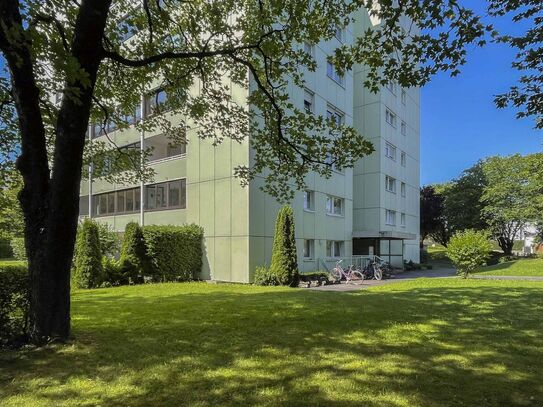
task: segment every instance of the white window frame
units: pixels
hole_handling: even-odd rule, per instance
[[[405,213],[401,213],[400,216],[400,226],[402,227],[406,227],[406,215]]]
[[[329,258],[341,258],[344,252],[344,241],[331,240],[327,240],[326,243],[326,257]]]
[[[401,182],[401,195],[402,197],[406,197],[406,184],[405,182]]]
[[[390,109],[387,106],[386,110],[385,115],[386,122],[392,126],[396,128],[397,117],[395,113]]]
[[[402,120],[401,123],[401,133],[403,136],[407,136],[407,126],[406,122]]]
[[[343,87],[345,87],[345,78],[343,75],[339,75],[335,69],[335,65],[328,61],[327,62],[327,75],[328,77],[339,85]]]
[[[314,259],[314,239],[304,239],[303,244],[303,257],[305,260]]]
[[[406,157],[407,157],[405,152],[402,151],[400,156],[401,160],[400,158],[401,165],[402,167],[406,167]]]
[[[396,96],[396,83],[392,81],[391,81],[386,84],[386,88],[394,95]]]
[[[390,176],[386,175],[385,178],[385,187],[386,191],[393,193],[396,193],[396,179]]]
[[[327,195],[326,200],[326,214],[332,216],[343,216],[344,214],[344,208],[345,204],[343,198],[335,197],[336,196]],[[336,207],[337,209],[336,203],[339,203],[340,213],[336,212]]]
[[[314,113],[314,92],[313,92],[308,89],[304,89],[304,101],[303,105],[305,113]],[[306,101],[309,102],[310,107],[307,110]]]
[[[396,161],[396,157],[397,149],[395,146],[388,142],[386,142],[385,145],[385,155],[386,157],[391,159],[394,161]]]
[[[406,90],[402,88],[401,93],[401,103],[404,105],[406,105],[406,101],[407,95]]]
[[[314,212],[315,208],[315,195],[314,191],[310,190],[305,190],[303,194],[303,205],[304,211]]]
[[[396,224],[396,211],[386,209],[385,212],[385,224],[391,226],[395,226]]]

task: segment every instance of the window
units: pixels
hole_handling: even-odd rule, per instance
[[[391,210],[385,210],[385,224],[388,225],[395,225],[396,223],[396,212]]]
[[[386,86],[386,87],[392,94],[396,95],[396,83],[394,82],[388,82]]]
[[[304,201],[303,206],[304,204],[304,210],[311,211],[315,210],[314,209],[314,191],[306,190],[304,193],[303,199]]]
[[[328,240],[326,243],[326,256],[329,257],[341,257],[343,253],[343,246],[344,242],[342,241],[334,241]]]
[[[327,118],[333,121],[337,124],[335,125],[340,125],[343,123],[344,119],[344,115],[333,107],[329,106],[327,110]]]
[[[392,159],[392,160],[396,160],[396,147],[391,144],[387,142],[385,145],[385,156]]]
[[[400,220],[400,226],[405,227],[406,225],[406,215],[405,213],[401,213]]]
[[[404,168],[406,165],[406,154],[405,152],[401,152],[401,164]]]
[[[343,42],[344,38],[344,31],[343,29],[336,26],[335,29],[334,35],[338,41]]]
[[[59,106],[61,104],[63,93],[60,91],[59,91],[55,93],[54,102],[55,106]]]
[[[401,184],[401,196],[404,197],[406,196],[406,185],[403,181]]]
[[[396,116],[390,109],[386,108],[386,122],[393,126],[394,127],[396,127]]]
[[[337,215],[339,216],[343,214],[344,199],[330,196],[327,196],[326,203],[326,213],[329,214],[333,215]]]
[[[172,157],[180,155],[186,154],[186,144],[184,143],[176,144],[168,143],[166,155],[168,157]]]
[[[314,94],[311,92],[305,89],[304,94],[304,109],[306,113],[311,113],[315,110],[313,110],[314,102]]]
[[[161,106],[166,102],[167,98],[166,92],[162,89],[158,89],[150,94],[145,96],[144,105],[144,116],[147,117],[159,111]]]
[[[314,55],[314,45],[308,42],[304,42],[304,48],[303,48],[306,53],[313,57]]]
[[[117,30],[119,34],[121,42],[125,42],[137,33],[137,28],[133,25],[133,21],[130,21],[131,19],[129,15],[128,15],[122,19],[117,25]]]
[[[172,208],[186,208],[186,179],[172,181],[151,185],[147,185],[145,188],[145,210],[156,210]]]
[[[345,86],[344,81],[344,76],[338,74],[334,65],[333,63],[327,62],[327,76],[338,84],[342,86]]]
[[[385,176],[385,189],[390,192],[396,193],[396,179],[393,178],[389,176]]]
[[[312,259],[314,256],[314,240],[312,239],[306,239],[304,240],[303,253],[303,257],[307,259]]]
[[[403,88],[401,91],[401,102],[404,106],[406,103],[406,99],[407,97],[406,92]]]
[[[401,134],[404,136],[408,135],[407,134],[407,126],[405,121],[402,121],[401,124]]]

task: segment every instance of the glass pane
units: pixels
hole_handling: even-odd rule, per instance
[[[135,210],[139,211],[140,209],[141,196],[140,187],[139,187],[134,190],[134,210]]]
[[[125,208],[126,212],[132,212],[134,209],[134,190],[132,189],[125,191]]]
[[[169,202],[168,206],[171,207],[176,207],[180,206],[181,183],[180,181],[179,181],[169,182]]]
[[[108,213],[112,214],[113,213],[115,212],[115,193],[109,193],[108,195],[107,193],[108,209]]]
[[[150,186],[145,186],[145,209],[155,209],[156,207],[156,189],[154,185]]]
[[[181,204],[181,208],[186,208],[186,179],[182,179],[181,182],[181,198],[180,200]]]
[[[125,191],[118,191],[117,194],[117,213],[124,213],[125,211]]]
[[[89,213],[89,199],[88,195],[84,195],[86,196],[80,196],[79,203],[79,215],[82,216],[87,216]]]
[[[156,185],[156,203],[157,201],[156,207],[159,208],[166,208],[167,206],[167,189],[168,185],[167,183],[164,183]]]
[[[99,196],[99,209],[97,213],[98,215],[102,215],[107,213],[107,195],[104,194]]]
[[[335,199],[334,200],[334,214],[341,214],[342,212],[342,200],[337,198]]]

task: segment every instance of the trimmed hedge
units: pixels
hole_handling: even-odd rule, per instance
[[[78,231],[76,241],[74,267],[72,275],[72,281],[77,288],[92,288],[99,287],[102,283],[104,278],[103,273],[102,258],[99,235],[99,229],[96,222],[90,219],[86,218],[83,222]]]
[[[25,243],[24,238],[20,237],[16,238],[13,238],[10,243],[13,254],[13,257],[18,260],[27,260]]]
[[[202,265],[202,247],[203,229],[197,225],[192,224],[183,226],[173,226],[169,225],[165,226],[145,226],[142,228],[146,249],[146,256],[149,260],[150,264],[150,273],[154,280],[159,281],[188,281],[193,279],[200,273]]]
[[[29,280],[27,267],[20,265],[0,265],[0,346],[3,347],[19,343],[22,343],[27,334],[28,324],[29,290]]]
[[[144,274],[149,271],[149,262],[146,255],[146,248],[142,229],[137,222],[129,222],[126,226],[122,243],[119,262],[120,272],[128,282],[129,281],[135,282],[141,279]]]
[[[279,212],[276,220],[272,256],[270,268],[270,272],[277,278],[281,285],[286,285],[293,286],[298,284],[299,274],[298,270],[296,244],[295,241],[295,228],[293,211],[290,206],[284,206]]]

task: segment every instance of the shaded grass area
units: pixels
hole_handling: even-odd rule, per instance
[[[74,292],[73,300],[73,344],[4,354],[0,358],[0,406],[96,405],[165,406],[191,405],[200,406],[230,405],[421,406],[472,406],[543,405],[543,385],[540,379],[543,368],[543,285],[536,282],[448,279],[419,279],[351,293],[324,292],[295,289],[197,283],[146,285]]]
[[[515,276],[543,276],[543,259],[521,259],[512,261],[481,268],[475,273],[486,275]]]
[[[0,267],[4,266],[15,265],[26,265],[26,261],[24,261],[13,259],[0,259]]]

